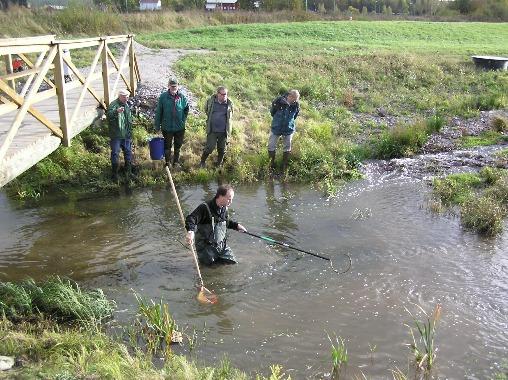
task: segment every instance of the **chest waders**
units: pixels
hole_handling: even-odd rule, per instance
[[[216,222],[207,203],[203,203],[207,210],[211,220],[211,224],[200,224],[197,226],[195,243],[199,258],[204,264],[209,265],[217,261],[223,261],[232,263],[236,263],[236,260],[227,244],[227,218],[224,220]]]

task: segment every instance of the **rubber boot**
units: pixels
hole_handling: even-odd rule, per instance
[[[112,163],[112,174],[111,178],[114,182],[118,181],[118,177],[119,167],[118,163]]]
[[[179,160],[180,152],[179,150],[175,150],[174,152],[173,159],[173,165],[172,163],[173,168],[179,168],[180,164]]]
[[[225,153],[226,152],[219,152],[218,155],[216,165],[218,168],[222,167],[224,159]]]
[[[133,176],[132,166],[131,162],[126,162],[125,165],[125,175],[127,180],[131,179]]]
[[[274,151],[268,151],[268,155],[270,160],[270,166],[271,170],[274,170],[275,168],[275,158],[276,152]]]
[[[205,153],[203,153],[201,157],[200,166],[200,168],[204,168],[206,167],[206,163],[205,163],[207,158],[209,154]]]
[[[283,152],[282,169],[283,176],[287,174],[289,160],[290,154],[292,152]]]

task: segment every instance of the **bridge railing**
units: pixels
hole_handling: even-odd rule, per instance
[[[95,98],[98,107],[106,108],[121,85],[134,95],[140,78],[140,74],[135,52],[133,35],[110,36],[72,40],[57,40],[54,35],[36,37],[0,39],[0,55],[4,56],[5,72],[0,74],[0,118],[7,113],[16,112],[0,146],[0,164],[4,158],[27,114],[31,115],[61,139],[61,144],[69,147],[72,137],[84,127],[74,128],[79,119],[80,109],[85,95],[90,94]],[[53,97],[57,97],[59,122],[53,122],[42,112],[37,109],[37,104]],[[76,55],[93,57],[90,64],[83,68],[76,67],[71,58],[72,52],[80,49],[88,52]],[[68,91],[80,88],[79,96],[76,103],[69,107],[67,97]],[[71,74],[75,79],[66,84],[66,76]],[[93,87],[100,80],[99,90]],[[118,60],[113,53],[122,56]]]

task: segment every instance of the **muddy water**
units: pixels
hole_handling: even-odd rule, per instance
[[[412,322],[404,307],[416,313],[416,303],[430,312],[438,302],[444,307],[435,344],[439,347],[436,377],[454,379],[486,379],[496,371],[508,354],[508,232],[494,239],[483,239],[462,229],[454,216],[436,216],[426,210],[427,184],[421,180],[372,176],[368,179],[348,184],[336,198],[328,199],[308,187],[272,183],[238,187],[233,205],[234,216],[253,232],[267,235],[332,257],[337,267],[347,264],[341,253],[351,254],[353,268],[345,275],[334,275],[326,261],[276,247],[271,247],[256,239],[234,232],[230,236],[230,243],[241,263],[237,265],[203,269],[205,284],[219,295],[220,304],[205,307],[195,300],[195,271],[190,256],[178,241],[183,235],[171,194],[165,190],[148,190],[112,198],[47,203],[37,208],[20,208],[0,192],[0,280],[15,281],[28,276],[40,279],[50,274],[67,275],[87,285],[102,288],[118,303],[117,319],[124,322],[132,321],[135,305],[131,288],[147,297],[165,300],[182,327],[202,329],[205,324],[207,332],[194,353],[202,361],[212,363],[227,355],[235,365],[249,372],[261,369],[267,374],[270,363],[280,363],[294,379],[321,378],[330,370],[330,352],[327,334],[344,337],[350,357],[347,379],[363,372],[368,378],[391,379],[390,368],[407,368],[409,333],[404,324]],[[212,194],[215,185],[179,188],[183,209],[188,211]]]

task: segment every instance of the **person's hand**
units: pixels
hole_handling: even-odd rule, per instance
[[[124,107],[118,107],[117,110],[118,113],[123,113],[124,111]]]
[[[195,235],[194,231],[188,231],[186,237],[186,241],[188,245],[192,245],[194,240],[194,235]]]
[[[238,231],[243,232],[247,232],[247,230],[243,225],[239,224],[238,223],[237,230]]]

